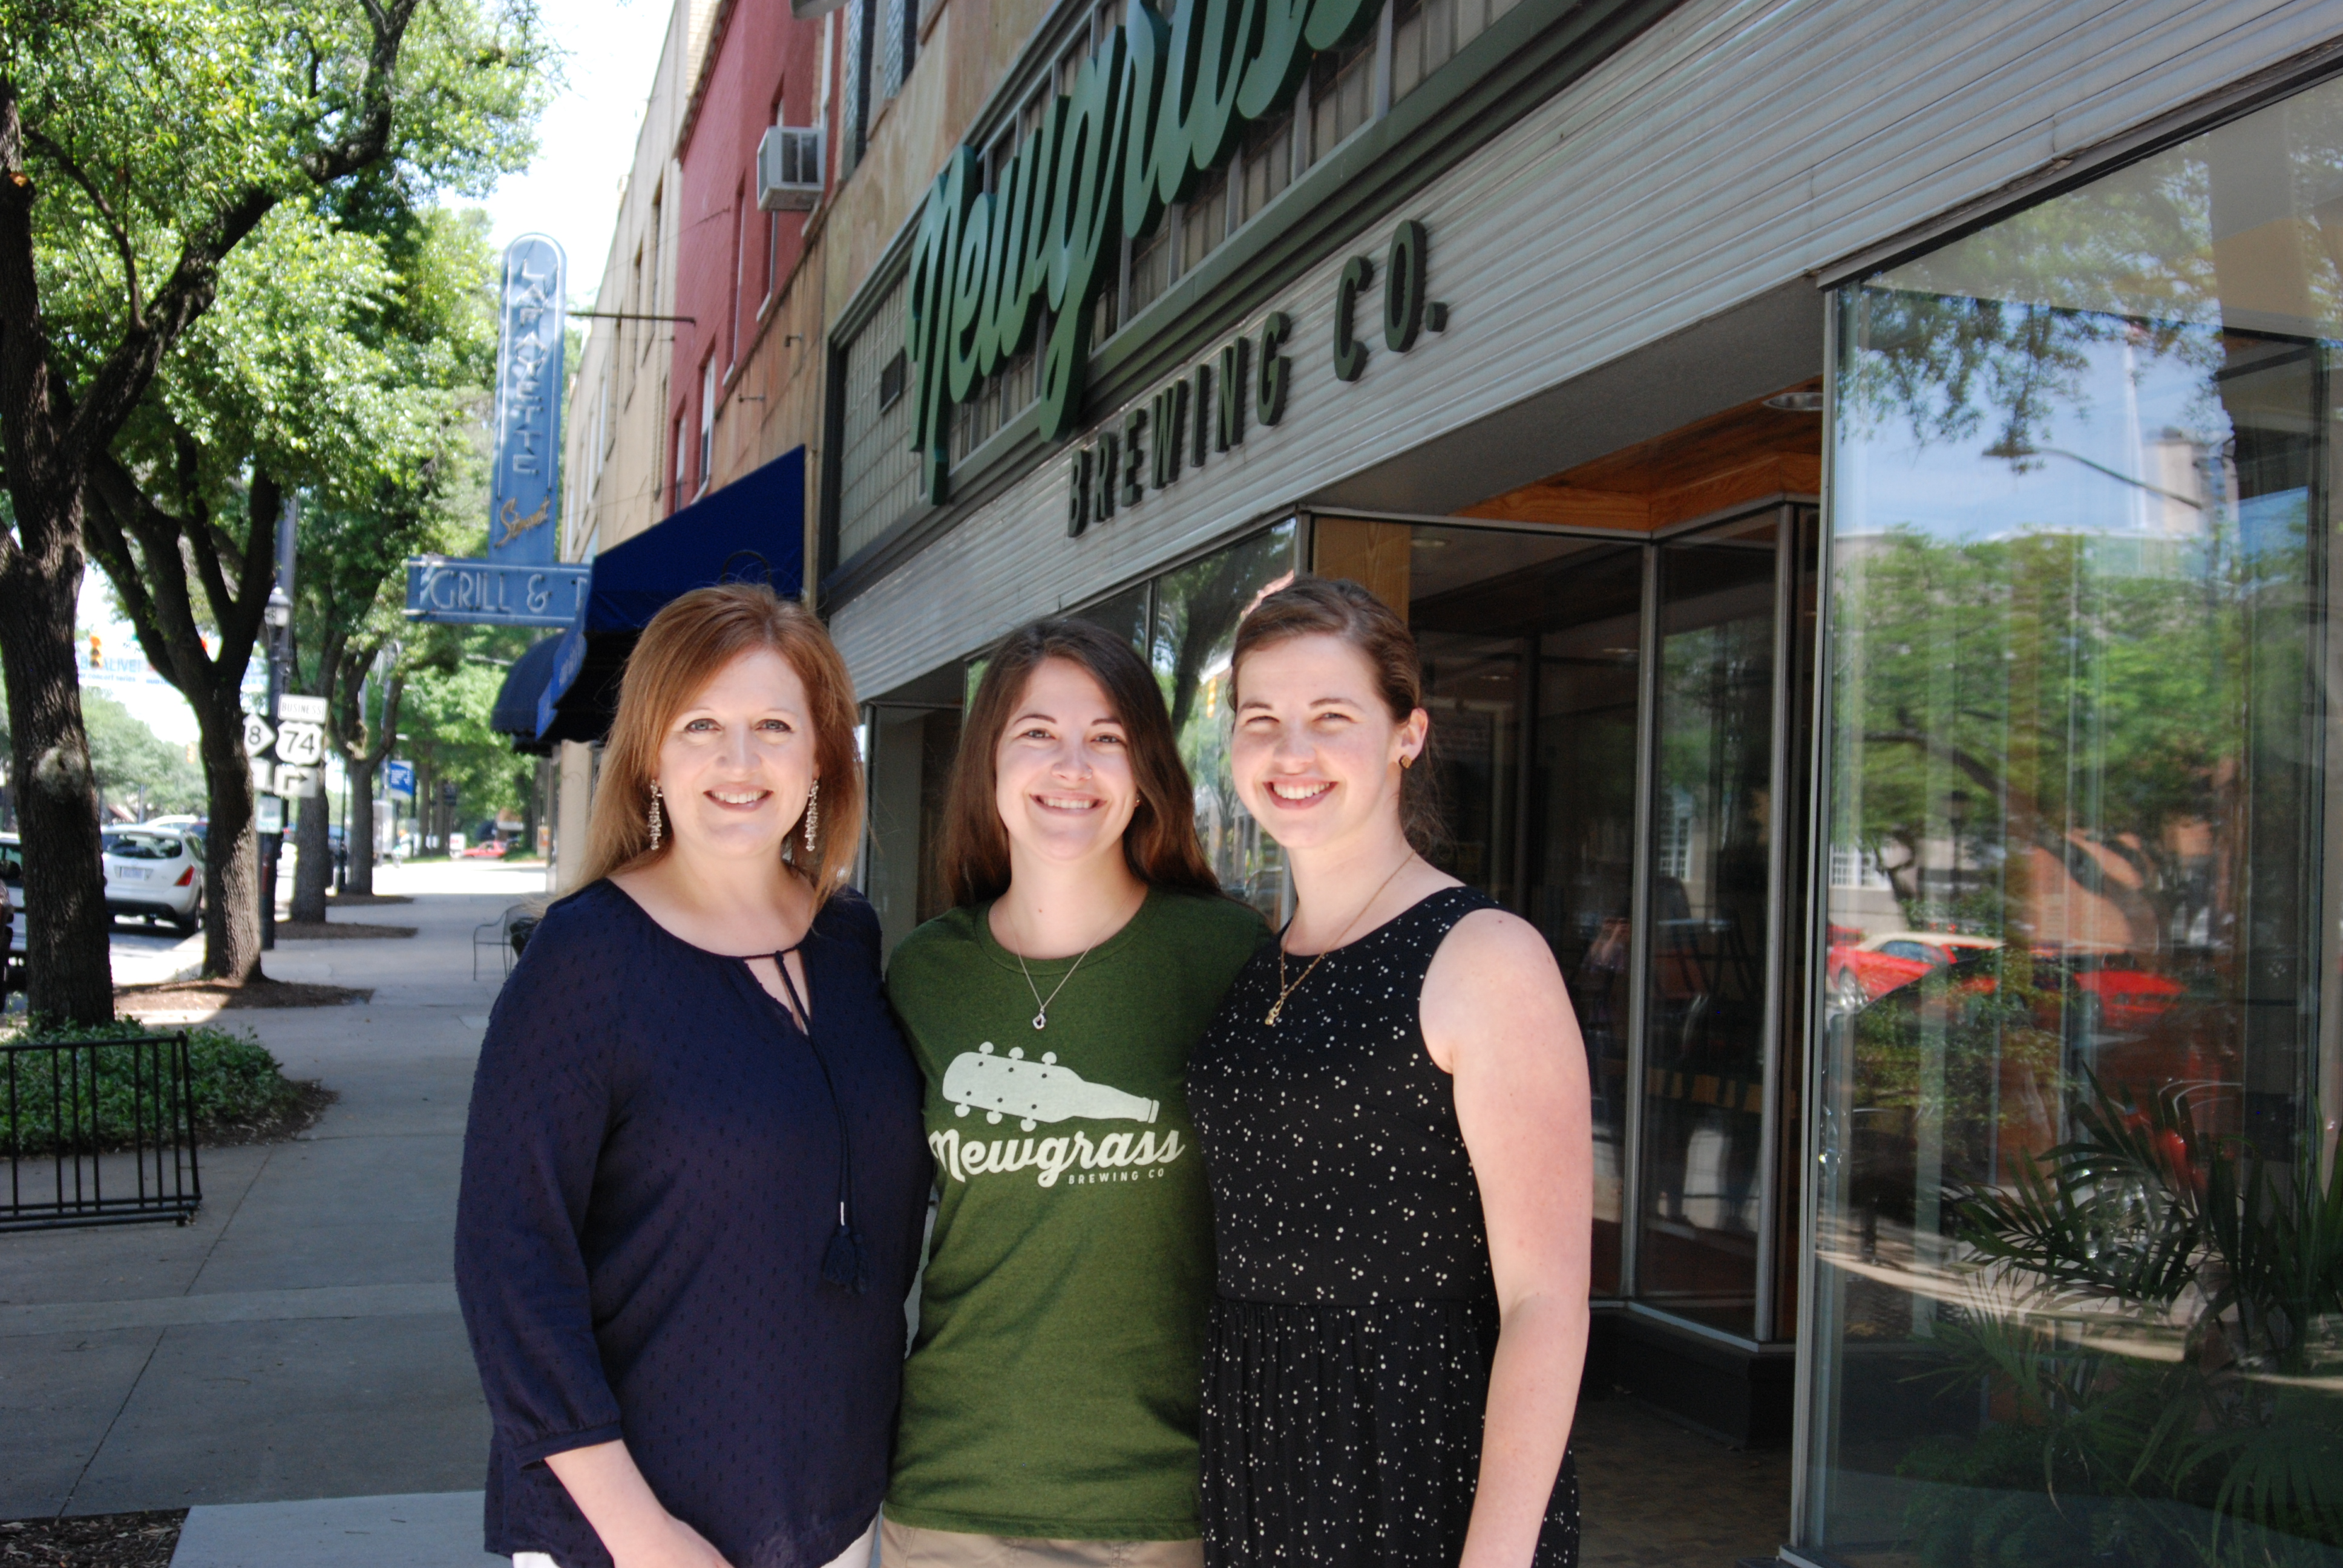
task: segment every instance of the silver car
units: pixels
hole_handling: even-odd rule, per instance
[[[110,915],[168,920],[183,934],[194,932],[201,924],[205,885],[203,839],[186,829],[131,826],[107,830],[102,839],[106,903]]]

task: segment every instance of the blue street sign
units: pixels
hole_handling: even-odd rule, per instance
[[[566,303],[564,255],[558,244],[539,234],[513,240],[504,256],[495,419],[496,443],[491,483],[488,558],[498,564],[548,565],[558,559],[558,489]]]
[[[522,566],[475,559],[427,556],[408,558],[405,618],[410,620],[438,623],[566,628],[575,619],[587,597],[592,571],[588,565]]]
[[[390,796],[413,799],[416,789],[415,766],[410,761],[390,760],[384,764],[384,779],[386,793]]]

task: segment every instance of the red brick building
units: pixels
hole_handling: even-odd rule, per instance
[[[759,149],[769,127],[809,126],[827,115],[829,95],[821,61],[825,23],[795,21],[785,0],[727,0],[718,11],[676,148],[682,178],[677,243],[677,314],[692,318],[677,326],[667,421],[669,512],[809,438],[813,408],[809,401],[785,397],[771,370],[804,353],[805,327],[781,326],[781,304],[804,253],[809,210],[767,210],[759,205]]]

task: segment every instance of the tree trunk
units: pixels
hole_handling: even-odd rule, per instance
[[[330,798],[323,793],[301,799],[297,827],[297,854],[295,883],[290,908],[290,920],[296,922],[323,922],[327,917],[326,894],[331,879],[332,860],[329,832]]]
[[[243,982],[262,978],[259,899],[262,894],[250,766],[243,747],[241,699],[229,692],[221,711],[208,705],[196,706],[200,750],[206,769],[208,800],[205,976]]]
[[[110,1021],[114,1015],[108,917],[105,907],[97,801],[73,658],[75,603],[84,559],[77,543],[65,542],[45,558],[25,549],[0,582],[0,651],[13,741],[13,771],[25,863],[24,902],[33,913],[27,923],[27,1006],[33,1015],[59,1023],[91,1024]],[[24,507],[51,499],[21,484],[15,494],[22,537],[78,540],[78,496],[62,504],[68,515],[42,528],[24,528]]]
[[[376,829],[373,808],[375,764],[355,759],[347,765],[351,804],[347,832],[347,890],[349,895],[369,896],[373,895],[372,875],[376,860]]]

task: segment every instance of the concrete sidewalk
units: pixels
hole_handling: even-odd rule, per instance
[[[182,1561],[475,1563],[488,1424],[453,1295],[453,1213],[470,1071],[504,967],[497,950],[480,950],[481,980],[473,981],[473,927],[542,890],[542,870],[459,863],[382,870],[380,890],[414,894],[414,903],[349,910],[343,918],[418,927],[413,940],[283,943],[266,961],[272,977],[374,987],[369,1006],[225,1014],[223,1022],[253,1030],[296,1078],[318,1078],[341,1097],[310,1133],[290,1143],[204,1151],[204,1209],[189,1227],[141,1226],[0,1236],[0,1519],[193,1506]],[[296,1541],[326,1528],[351,1550],[400,1543],[390,1557],[339,1557]],[[255,1553],[275,1531],[290,1554]]]

